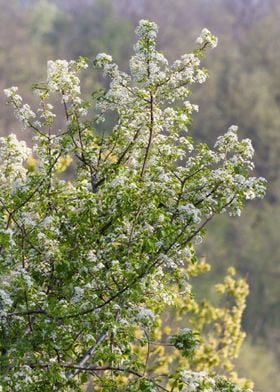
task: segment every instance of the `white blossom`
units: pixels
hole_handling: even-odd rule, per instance
[[[153,311],[149,309],[142,307],[140,307],[136,310],[138,311],[137,315],[137,319],[141,321],[153,321],[155,319],[155,315]]]
[[[96,61],[99,66],[104,64],[105,63],[110,63],[112,60],[112,56],[109,55],[104,53],[99,53],[96,57]]]
[[[201,32],[200,36],[197,38],[196,42],[201,45],[204,46],[204,45],[208,45],[212,48],[215,48],[217,45],[218,41],[217,37],[213,36],[212,34],[208,29],[204,28]]]

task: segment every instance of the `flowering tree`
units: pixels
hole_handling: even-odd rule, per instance
[[[0,238],[1,285],[0,294],[0,344],[1,352],[0,373],[2,391],[53,391],[80,390],[91,375],[92,389],[108,391],[247,391],[246,387],[238,387],[224,377],[216,376],[210,365],[209,374],[192,370],[208,352],[199,355],[199,338],[196,331],[184,328],[164,341],[156,341],[160,312],[167,306],[172,306],[183,294],[188,310],[192,310],[195,304],[189,290],[188,275],[202,264],[196,262],[194,245],[202,240],[207,223],[217,214],[227,212],[232,215],[239,215],[245,200],[264,196],[265,179],[251,177],[253,150],[249,139],[238,140],[236,126],[231,126],[224,136],[219,137],[213,149],[204,144],[195,144],[187,133],[192,113],[199,108],[187,100],[191,84],[205,82],[208,72],[199,65],[207,47],[216,47],[217,39],[205,28],[197,40],[197,47],[192,53],[184,55],[170,66],[164,56],[156,50],[157,25],[148,21],[141,21],[137,30],[138,39],[130,65],[130,75],[120,71],[109,55],[99,53],[94,63],[111,82],[108,91],[98,91],[93,94],[93,104],[81,98],[78,73],[88,66],[84,57],[76,61],[49,61],[47,81],[33,86],[40,102],[38,110],[33,112],[28,104],[23,104],[15,86],[4,91],[23,126],[34,130],[34,143],[31,149],[13,135],[1,139]],[[154,369],[152,358],[157,347],[161,344],[189,359],[184,365],[178,360],[161,373]],[[55,110],[49,101],[53,95],[59,96],[65,111],[65,128],[56,130]],[[241,295],[246,294],[246,290],[229,278],[218,290]],[[113,112],[117,118],[112,130],[102,134],[95,129]],[[59,173],[71,160],[76,173],[71,183],[63,180]],[[235,307],[232,314],[239,323],[241,317]],[[218,311],[216,318],[226,318],[230,315]],[[227,335],[223,330],[224,343],[227,347]]]

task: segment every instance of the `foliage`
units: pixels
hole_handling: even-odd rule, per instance
[[[207,255],[208,260],[215,260],[211,273],[206,277],[201,279],[197,287],[200,293],[206,287],[211,288],[212,283],[223,276],[229,265],[234,265],[241,274],[247,277],[250,287],[250,292],[243,320],[243,327],[252,339],[255,350],[263,350],[263,344],[275,359],[275,366],[279,368],[280,359],[279,350],[279,262],[278,229],[280,216],[279,203],[279,164],[280,144],[279,129],[280,125],[279,98],[280,85],[279,64],[279,26],[280,8],[279,1],[233,1],[220,0],[216,1],[198,0],[190,1],[174,0],[170,2],[162,0],[130,2],[125,0],[118,0],[123,4],[122,15],[126,12],[129,19],[136,20],[144,15],[156,20],[164,27],[163,37],[160,41],[160,48],[171,58],[176,57],[187,44],[190,37],[198,31],[200,24],[208,26],[219,35],[220,48],[207,57],[206,63],[211,72],[207,90],[194,88],[192,99],[199,103],[200,113],[194,116],[193,131],[198,138],[212,144],[219,132],[230,124],[238,123],[242,137],[252,138],[256,150],[255,171],[258,175],[265,175],[269,184],[266,201],[259,203],[253,202],[240,219],[231,219],[224,215],[210,223],[209,235],[200,249],[200,255]],[[257,377],[256,384],[259,390],[270,390],[272,381],[270,376]],[[248,352],[248,357],[251,361],[251,373],[256,375],[253,357]],[[274,379],[274,391],[279,391],[280,383]],[[269,354],[265,356],[270,365]]]
[[[205,236],[205,227],[214,216],[226,212],[239,216],[245,200],[265,196],[265,179],[251,177],[253,149],[249,139],[238,140],[237,126],[231,126],[224,136],[219,136],[213,150],[204,143],[195,143],[187,133],[192,112],[199,109],[187,100],[193,83],[203,83],[207,78],[207,71],[199,65],[207,47],[216,47],[217,39],[207,29],[203,29],[194,52],[182,56],[170,66],[165,58],[156,48],[157,25],[142,19],[137,30],[138,39],[130,65],[130,75],[121,71],[108,54],[98,54],[93,66],[101,69],[110,82],[109,90],[93,94],[93,104],[81,97],[79,73],[88,67],[85,57],[75,61],[58,60],[48,62],[48,76],[46,82],[33,86],[40,104],[36,112],[23,102],[15,86],[4,91],[23,127],[32,129],[34,134],[32,149],[12,135],[1,139],[1,189],[0,193],[1,229],[1,375],[3,390],[79,390],[91,373],[95,389],[133,391],[177,390],[188,391],[249,391],[248,386],[238,387],[224,377],[193,371],[190,365],[168,370],[167,374],[152,373],[149,368],[149,341],[154,337],[162,308],[176,302],[172,291],[175,283],[184,290],[189,286],[183,268],[188,263],[196,263],[195,246]],[[232,336],[231,319],[237,326],[235,338],[239,339],[239,325],[244,295],[235,296],[235,291],[247,289],[229,277],[217,290],[231,293],[238,305],[230,310],[212,308],[206,304],[196,314],[200,330],[210,321],[214,320],[218,334],[226,339],[228,331],[221,331],[221,319]],[[196,332],[183,329],[168,340],[172,348],[181,348],[184,356],[195,358]],[[56,112],[49,99],[54,95],[60,97],[65,113],[65,126],[56,132]],[[96,128],[112,111],[116,117],[116,123],[109,135],[96,133]],[[66,182],[58,175],[72,158],[75,162],[75,177],[71,183]],[[98,113],[93,119],[87,112],[93,106]],[[137,345],[148,348],[145,360]],[[189,311],[195,305],[189,294],[187,305]],[[198,350],[198,363],[206,355]],[[30,154],[37,162],[26,163]],[[144,332],[137,340],[138,330]],[[200,315],[208,311],[211,315]]]
[[[180,289],[177,283],[172,286],[173,299],[172,305],[164,309],[154,333],[154,341],[150,341],[149,354],[149,368],[156,374],[165,374],[171,369],[175,369],[179,366],[187,369],[191,368],[197,372],[206,371],[211,374],[222,371],[228,375],[231,380],[237,381],[240,385],[247,386],[251,385],[249,381],[244,379],[238,379],[234,367],[235,360],[238,356],[240,347],[245,336],[241,329],[241,319],[245,306],[245,300],[248,293],[248,286],[243,279],[236,279],[234,269],[230,268],[224,282],[216,285],[215,290],[218,294],[218,305],[212,305],[208,299],[195,299],[195,290],[191,282],[195,276],[196,277],[210,270],[210,265],[199,259],[195,264],[189,262],[181,273],[185,273],[188,278],[186,287]],[[179,325],[184,326],[177,333],[173,333]],[[146,348],[142,349],[143,361],[147,352]],[[171,350],[170,343],[175,343],[176,350]],[[186,325],[194,329],[186,328]]]

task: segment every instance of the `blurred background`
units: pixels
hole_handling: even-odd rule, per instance
[[[221,278],[229,265],[235,265],[240,274],[248,279],[251,288],[247,308],[243,321],[243,326],[247,333],[247,339],[237,364],[240,374],[254,379],[259,392],[280,392],[280,326],[280,262],[279,232],[280,224],[280,206],[279,202],[280,172],[280,0],[24,0],[0,0],[0,90],[15,85],[19,87],[25,101],[35,105],[31,90],[31,84],[46,79],[46,62],[50,59],[74,59],[81,55],[92,59],[99,52],[111,53],[123,70],[127,70],[128,62],[135,41],[134,30],[140,18],[151,19],[159,25],[159,47],[171,61],[192,49],[196,38],[204,26],[220,38],[218,48],[208,54],[205,64],[211,75],[206,85],[195,87],[190,100],[200,105],[200,111],[196,116],[190,131],[194,138],[213,144],[217,136],[225,132],[229,125],[239,124],[241,136],[251,138],[256,151],[256,175],[266,177],[269,183],[267,196],[264,201],[250,203],[240,218],[219,217],[211,225],[207,239],[200,251],[212,266],[212,274],[200,283],[200,292],[209,295],[207,289]],[[0,95],[0,136],[19,131],[19,124],[14,120],[11,108],[5,105],[4,94]],[[100,75],[88,72],[83,81],[86,92],[98,88],[101,82]],[[29,130],[20,133],[20,137],[30,142]]]

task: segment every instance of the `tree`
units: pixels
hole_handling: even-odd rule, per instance
[[[155,341],[161,311],[176,302],[181,295],[187,296],[188,310],[195,306],[190,293],[185,268],[199,268],[195,255],[195,244],[202,240],[207,223],[216,215],[227,211],[232,215],[239,215],[245,200],[264,196],[265,179],[251,177],[253,150],[249,139],[238,140],[237,127],[233,126],[218,139],[213,149],[202,143],[195,144],[187,132],[192,112],[199,109],[187,100],[192,82],[203,83],[207,78],[207,71],[199,66],[207,47],[216,47],[217,40],[207,29],[203,29],[194,52],[184,55],[170,66],[164,56],[156,50],[157,25],[142,19],[137,30],[138,39],[130,65],[131,75],[121,72],[110,56],[103,53],[97,55],[94,66],[103,70],[104,75],[111,80],[109,90],[93,92],[93,104],[82,99],[78,74],[87,67],[87,59],[49,61],[47,82],[34,85],[34,92],[38,95],[39,107],[36,112],[23,102],[15,86],[4,91],[13,107],[17,118],[34,132],[34,143],[32,149],[12,135],[1,139],[1,183],[0,200],[1,222],[1,285],[0,294],[1,312],[1,384],[3,390],[27,391],[80,390],[91,374],[94,390],[118,391],[207,391],[249,391],[246,386],[238,387],[225,377],[215,376],[212,364],[210,374],[194,371],[195,361],[199,364],[199,339],[196,331],[184,328],[170,336],[166,342],[170,350],[177,350],[190,360],[182,367],[178,361],[163,374],[159,374],[150,367],[151,346],[163,343]],[[246,296],[246,286],[229,279],[217,289],[232,295],[236,299]],[[49,101],[53,95],[60,96],[65,112],[65,127],[57,131],[55,110]],[[100,134],[95,128],[113,112],[116,118],[114,128]],[[71,183],[64,181],[59,172],[72,160],[76,173]],[[238,326],[244,304],[242,300],[233,310]],[[216,322],[215,327],[225,339],[227,332]],[[94,118],[86,112],[93,106]]]

